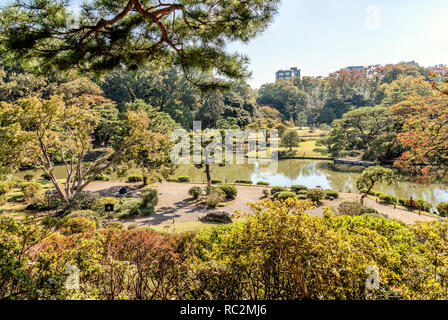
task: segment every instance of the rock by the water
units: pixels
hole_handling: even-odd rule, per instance
[[[203,221],[216,222],[220,223],[229,224],[233,222],[231,218],[229,213],[224,211],[215,211],[209,213],[203,217],[198,220]]]

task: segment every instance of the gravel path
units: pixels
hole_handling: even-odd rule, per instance
[[[185,183],[165,183],[156,184],[159,194],[159,202],[153,215],[145,217],[126,220],[125,224],[137,224],[140,226],[151,226],[171,223],[196,221],[210,211],[206,209],[188,195],[188,191],[191,187],[196,186],[204,187],[205,185]],[[247,212],[249,211],[248,203],[262,200],[264,197],[262,193],[263,187],[253,186],[237,186],[238,192],[238,196],[235,200],[228,202],[226,207],[222,208],[218,208],[215,210],[222,210],[232,213],[236,211]],[[386,206],[375,202],[374,200],[368,198],[364,200],[365,205],[373,208],[388,218],[393,219],[397,219],[408,224],[413,224],[420,221],[432,221],[437,219],[435,218],[401,209],[395,209],[391,206]],[[111,181],[109,182],[95,182],[88,186],[87,191],[97,192],[104,196],[112,196],[118,194],[118,190],[123,186],[127,186],[129,191],[138,190],[142,183],[137,183],[115,182]],[[311,215],[323,216],[322,206],[327,206],[334,210],[338,207],[339,203],[345,200],[359,201],[361,195],[350,193],[340,193],[339,199],[332,201],[324,200],[321,206],[307,212]]]

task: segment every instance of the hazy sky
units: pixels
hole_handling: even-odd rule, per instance
[[[274,74],[276,70],[295,66],[302,70],[302,75],[324,75],[350,65],[364,65],[394,63],[413,60],[424,66],[431,66],[437,64],[448,64],[448,0],[283,0],[279,14],[266,32],[246,45],[238,44],[231,45],[229,48],[245,54],[250,58],[253,75],[249,82],[255,88],[264,83],[274,81]]]
[[[363,65],[395,63],[414,60],[424,66],[430,66],[438,64],[448,64],[448,0],[282,0],[280,12],[265,33],[247,44],[236,43],[229,45],[229,51],[237,51],[245,54],[251,59],[250,70],[254,73],[249,82],[255,88],[265,83],[274,81],[274,73],[278,70],[295,66],[302,70],[302,75],[322,76],[350,65]],[[81,0],[72,0],[75,4]],[[0,0],[1,4],[8,0]]]

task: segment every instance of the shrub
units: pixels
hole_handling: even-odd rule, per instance
[[[268,182],[260,181],[256,183],[258,184],[256,185],[263,186],[268,186],[271,184]]]
[[[125,228],[124,229],[124,224],[121,222],[108,222],[107,224],[106,222],[105,228],[111,229],[112,228],[120,230],[124,230]]]
[[[78,210],[72,212],[66,216],[67,219],[76,218],[85,218],[91,220],[95,222],[97,228],[101,226],[102,220],[102,218],[100,214],[94,211],[90,210]]]
[[[142,202],[142,206],[145,208],[154,208],[158,203],[159,198],[158,197],[158,193],[157,189],[151,188],[149,188],[144,191],[141,196]]]
[[[95,203],[99,198],[100,197],[98,194],[91,192],[81,192],[74,195],[68,199],[68,203],[64,204],[62,208],[63,211],[90,210],[92,210]]]
[[[119,202],[117,209],[119,213],[119,218],[122,219],[126,219],[135,216],[141,215],[142,213],[141,209],[140,209],[142,205],[142,200],[139,198],[133,198],[129,199],[125,198],[124,200]]]
[[[168,182],[178,182],[177,178],[171,177],[170,177],[165,180]]]
[[[95,222],[91,220],[84,217],[73,217],[75,218],[70,218],[65,221],[62,226],[61,232],[65,235],[69,235],[77,233],[82,233],[91,232],[96,230]]]
[[[409,198],[399,198],[398,201],[399,204],[403,206],[407,207],[410,200]]]
[[[363,208],[359,202],[355,201],[344,201],[339,204],[338,209],[339,214],[342,215],[354,216],[358,216],[363,214]]]
[[[130,182],[138,182],[143,181],[143,176],[139,174],[132,174],[128,176],[127,181]]]
[[[416,208],[420,210],[426,211],[429,212],[433,207],[433,205],[425,200],[421,198],[417,198],[419,199],[415,199]]]
[[[221,184],[222,182],[223,181],[218,179],[215,179],[211,180],[211,183],[214,184]]]
[[[7,181],[0,181],[0,195],[3,195],[7,193],[11,190],[11,184]]]
[[[42,185],[40,183],[34,182],[25,182],[20,185],[20,188],[23,193],[25,202],[26,201],[30,201],[34,199],[37,195],[39,191],[43,189]]]
[[[24,180],[27,181],[32,181],[34,177],[34,175],[32,174],[25,174],[24,176]]]
[[[207,207],[207,208],[212,209],[216,208],[220,202],[224,201],[226,197],[226,194],[220,189],[213,189],[207,197],[205,203]]]
[[[339,197],[339,193],[337,191],[331,190],[326,190],[324,191],[325,193],[327,198],[331,198],[336,199]]]
[[[300,191],[306,191],[309,189],[306,186],[302,185],[293,185],[291,188],[291,190],[297,194],[299,194]]]
[[[244,179],[239,179],[241,180],[236,180],[235,183],[238,184],[246,184],[251,185],[254,183],[250,180]]]
[[[48,174],[44,173],[43,173],[40,175],[43,180],[50,180],[51,178]]]
[[[275,187],[271,188],[271,194],[273,197],[276,193],[283,192],[289,191],[285,188],[283,187]]]
[[[97,199],[92,206],[92,210],[99,212],[104,212],[105,210],[105,205],[108,204],[114,204],[114,206],[117,202],[117,199],[113,197],[102,197],[98,199]]]
[[[202,195],[202,189],[199,187],[195,186],[195,187],[190,188],[188,192],[188,194],[194,198],[195,199],[199,199]]]
[[[221,223],[228,224],[232,223],[232,220],[228,212],[222,211],[219,211],[215,212],[211,212],[204,216],[200,218],[200,221],[207,221]]]
[[[440,216],[445,217],[447,217],[448,215],[448,202],[442,202],[438,204],[436,208],[440,215]]]
[[[319,202],[325,198],[325,193],[323,190],[319,189],[309,189],[307,192],[307,197],[313,201],[318,202]]]
[[[306,194],[299,194],[298,196],[297,194],[297,199],[302,200],[307,200],[308,198]]]
[[[381,201],[383,201],[388,204],[396,204],[398,201],[396,197],[392,195],[388,194],[383,194],[379,197]]]
[[[264,196],[267,197],[269,196],[270,192],[270,190],[268,189],[263,189],[263,191],[262,191]]]
[[[275,198],[282,201],[292,198],[296,197],[297,196],[294,192],[290,192],[286,191],[288,192],[280,192],[275,194],[274,198]]]
[[[361,212],[361,214],[365,215],[374,216],[380,216],[378,212],[378,211],[373,208],[369,207],[362,207]]]
[[[231,185],[221,185],[216,188],[219,189],[223,191],[225,193],[226,199],[230,200],[231,199],[235,199],[238,193],[237,189],[235,186]]]
[[[110,180],[110,176],[104,173],[100,173],[102,174],[97,174],[99,175],[95,176],[94,180],[97,181],[108,181]]]
[[[182,183],[186,183],[191,182],[191,177],[189,176],[179,176],[177,180],[178,182]]]

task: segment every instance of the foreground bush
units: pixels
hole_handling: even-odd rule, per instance
[[[280,192],[284,192],[288,191],[288,189],[283,187],[272,187],[271,190],[271,195],[274,196],[276,196],[274,195]]]
[[[306,186],[302,185],[293,185],[291,188],[291,190],[297,194],[301,193],[299,192],[302,191],[306,191],[309,189]]]
[[[344,201],[339,204],[338,209],[339,214],[341,215],[358,216],[363,214],[363,208],[360,202],[354,201]]]
[[[132,174],[128,176],[127,181],[130,182],[140,182],[144,180],[143,175],[137,174]]]
[[[61,229],[61,232],[65,235],[71,235],[77,233],[83,233],[95,231],[96,227],[95,221],[89,219],[84,217],[74,217],[72,218],[68,218],[64,223]]]
[[[440,216],[445,217],[447,217],[448,215],[448,202],[441,202],[443,203],[439,203],[436,208],[440,215]]]
[[[283,201],[287,199],[294,198],[297,196],[294,192],[290,192],[286,191],[288,192],[280,192],[275,194],[274,197],[276,199]]]
[[[339,193],[337,191],[331,190],[325,190],[324,193],[325,191],[326,198],[338,199],[337,198],[339,197]]]
[[[226,195],[225,192],[218,188],[211,190],[209,194],[207,195],[205,203],[207,208],[209,209],[213,209],[217,207],[219,203],[225,200],[226,199]]]
[[[307,190],[307,197],[313,201],[318,202],[318,203],[325,198],[326,195],[324,191],[320,189],[311,189]]]
[[[310,216],[306,212],[314,207],[311,202],[292,199],[280,201],[268,199],[251,205],[251,211],[246,220],[229,225],[205,229],[196,234],[173,235],[157,233],[147,228],[124,230],[114,227],[98,231],[91,231],[64,236],[54,232],[50,224],[38,225],[29,219],[19,223],[10,218],[0,217],[0,252],[2,284],[0,288],[0,299],[60,299],[71,298],[115,300],[120,299],[160,300],[183,299],[259,300],[340,299],[360,300],[371,299],[448,299],[448,223],[438,221],[421,223],[411,226],[395,221],[369,216],[334,216],[325,208],[324,217]],[[80,290],[76,292],[65,290],[65,268],[74,264],[80,269]],[[370,291],[365,287],[369,274],[365,271],[371,267],[377,267],[379,272],[379,290]]]
[[[97,193],[91,192],[82,192],[74,195],[68,199],[68,203],[64,204],[62,208],[64,212],[65,211],[69,212],[79,210],[91,210],[93,209],[95,204],[98,200],[100,197]]]
[[[195,187],[190,188],[188,192],[189,195],[193,197],[193,198],[197,200],[198,199],[202,196],[202,189],[199,187],[195,186]]]
[[[32,182],[25,182],[20,185],[20,188],[24,196],[24,200],[26,201],[30,201],[34,199],[43,188],[43,187],[40,183]]]
[[[97,228],[101,227],[102,222],[103,218],[99,213],[91,210],[77,210],[79,211],[74,211],[67,215],[66,217],[67,219],[76,218],[80,218],[78,217],[85,218],[91,220],[95,222]]]
[[[151,188],[144,190],[141,196],[142,202],[142,206],[146,208],[155,208],[158,203],[159,199],[158,197],[158,193],[157,189]]]
[[[394,196],[389,194],[380,194],[379,198],[380,198],[381,201],[383,201],[388,204],[396,204],[398,203],[398,199]]]
[[[238,193],[238,191],[236,187],[232,185],[221,185],[216,188],[222,190],[225,194],[227,200],[231,200],[236,198]]]

